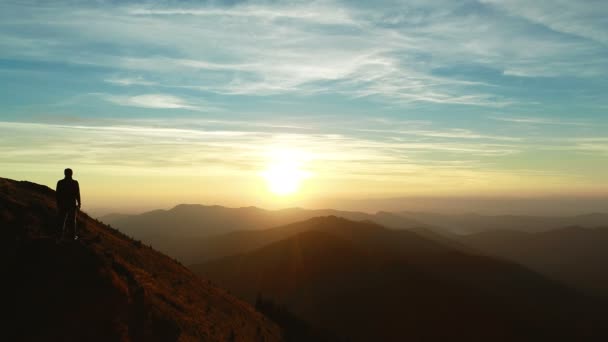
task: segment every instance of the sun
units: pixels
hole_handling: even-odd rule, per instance
[[[300,190],[303,180],[310,178],[310,173],[302,169],[305,161],[301,154],[295,151],[282,151],[273,153],[266,169],[262,172],[262,176],[265,178],[269,191],[280,196],[285,196],[295,194]]]

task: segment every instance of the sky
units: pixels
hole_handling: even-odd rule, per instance
[[[9,1],[0,1],[0,176],[33,181],[53,187],[66,167],[71,167],[83,190],[83,207],[131,210],[166,207],[181,203],[199,203],[238,206],[255,205],[273,208],[295,206],[318,207],[327,198],[355,200],[411,197],[537,197],[608,198],[608,1],[537,0],[415,1]],[[288,194],[276,190],[285,175],[298,180]]]

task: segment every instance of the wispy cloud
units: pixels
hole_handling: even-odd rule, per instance
[[[493,135],[487,135],[473,132],[473,131],[465,129],[450,129],[441,131],[421,130],[406,130],[384,129],[358,129],[356,130],[364,132],[387,133],[397,135],[409,135],[425,137],[458,139],[480,139],[506,141],[523,141],[524,139],[520,137],[516,137]]]
[[[243,2],[101,2],[94,5],[69,1],[37,2],[0,2],[0,69],[4,76],[0,84],[10,91],[0,94],[3,104],[0,128],[0,169],[10,164],[36,165],[40,160],[50,164],[65,160],[96,166],[156,173],[165,166],[184,173],[204,172],[250,174],[264,163],[263,150],[283,146],[308,151],[315,157],[312,168],[339,183],[338,175],[374,182],[393,182],[385,191],[407,191],[415,186],[446,189],[469,183],[481,187],[529,178],[542,183],[542,174],[556,176],[555,185],[577,177],[591,179],[583,168],[571,171],[567,162],[537,163],[534,169],[526,158],[538,151],[550,154],[561,151],[587,157],[580,165],[594,165],[594,160],[605,157],[605,141],[590,138],[604,134],[608,67],[606,5],[600,2],[544,1],[406,1],[347,2],[334,0],[271,2],[254,0]],[[81,120],[62,125],[8,123],[25,118],[49,123],[65,116]],[[80,154],[68,148],[76,142],[84,149]],[[86,121],[94,115],[98,122]]]
[[[111,77],[104,80],[105,82],[118,85],[124,86],[128,86],[137,85],[146,86],[157,85],[158,83],[156,82],[148,81],[143,78],[144,77],[138,76],[140,77]]]
[[[574,150],[598,156],[598,158],[605,158],[608,154],[608,137],[584,137],[580,138],[570,138],[565,140],[572,144],[568,146],[561,146],[567,149]]]
[[[97,160],[103,155],[108,159],[99,163],[122,163],[155,164],[155,160],[166,158],[174,160],[179,154],[188,160],[197,156],[202,158],[213,157],[228,161],[248,160],[252,167],[264,163],[263,157],[269,149],[289,148],[293,150],[307,151],[318,163],[340,168],[345,167],[341,172],[368,173],[378,174],[381,168],[369,169],[366,165],[372,164],[392,169],[407,168],[416,163],[420,153],[444,152],[446,157],[435,160],[435,165],[441,164],[442,160],[446,160],[445,167],[463,167],[453,163],[454,156],[459,155],[491,156],[508,154],[516,152],[516,146],[488,143],[451,143],[443,141],[408,142],[382,141],[341,134],[299,133],[280,133],[264,131],[247,130],[247,124],[232,130],[217,130],[202,127],[197,129],[178,126],[166,120],[160,129],[157,124],[153,126],[144,126],[138,121],[136,125],[125,122],[120,125],[78,125],[0,122],[0,129],[28,137],[36,131],[45,131],[54,147],[63,140],[66,144],[82,138],[90,142],[87,148],[97,149],[96,156]],[[30,156],[35,149],[40,156],[46,154],[45,150],[38,147],[32,150],[9,144],[2,150],[6,153],[5,158]],[[139,158],[128,158],[123,152],[120,160],[115,160],[114,149],[129,146],[129,150],[136,154],[141,154]],[[149,153],[154,154],[154,158],[148,159]],[[191,163],[185,162],[185,166],[190,167]]]
[[[494,116],[489,118],[494,120],[512,123],[521,124],[546,125],[555,125],[578,126],[589,126],[593,124],[590,122],[570,120],[558,118],[550,118],[528,117],[506,117]]]
[[[183,99],[176,96],[163,94],[145,94],[143,95],[130,96],[108,95],[103,96],[106,100],[119,105],[124,106],[158,109],[175,109],[200,110],[204,108],[188,103]]]
[[[34,46],[37,41],[58,42],[39,46],[32,52],[46,59],[151,73],[165,85],[176,85],[225,94],[264,95],[299,92],[310,94],[332,92],[361,96],[372,96],[389,100],[491,106],[503,106],[512,102],[501,95],[493,94],[481,84],[432,74],[432,69],[445,64],[430,65],[418,56],[422,50],[438,56],[446,55],[445,47],[434,44],[431,33],[422,38],[403,27],[387,28],[360,9],[331,2],[316,2],[309,4],[246,4],[227,7],[197,6],[182,7],[160,6],[151,7],[134,5],[73,10],[68,7],[50,6],[43,9],[30,9],[33,18],[20,24],[43,30],[50,29],[60,32],[62,39],[42,36],[28,44]],[[92,41],[131,51],[156,51],[143,54],[131,53],[120,56],[102,51],[92,54],[74,51],[80,47],[86,47]],[[14,44],[5,39],[4,44],[9,55],[34,57],[24,49],[14,49]],[[148,84],[143,80],[106,78],[110,82],[119,85]],[[19,32],[15,32],[12,40],[29,39]],[[70,47],[62,46],[61,40],[70,40]],[[423,29],[436,23],[426,23]]]
[[[185,127],[168,120],[161,124],[157,123],[147,126],[137,121],[132,122],[124,121],[119,125],[79,125],[0,122],[0,170],[31,169],[42,164],[59,169],[63,165],[76,165],[81,172],[143,177],[196,177],[197,182],[212,182],[219,177],[233,177],[236,181],[261,182],[253,178],[270,163],[269,156],[275,150],[302,151],[307,154],[306,167],[315,177],[313,183],[323,184],[324,192],[343,193],[356,190],[368,193],[428,193],[429,189],[442,192],[488,189],[521,189],[525,187],[538,189],[549,186],[575,187],[586,182],[585,178],[554,169],[546,169],[527,166],[505,169],[496,166],[496,161],[522,152],[526,147],[518,144],[477,141],[445,141],[438,137],[426,137],[421,141],[400,141],[363,138],[346,134],[296,133],[281,133],[247,129],[247,125],[229,130],[210,129],[201,124]],[[606,150],[593,142],[593,146],[580,146],[582,152],[602,155]],[[345,182],[356,182],[356,188],[344,187]]]
[[[559,36],[572,33],[604,43],[608,31],[601,19],[601,10],[594,13],[584,7],[561,1],[557,5],[544,1],[524,6],[516,1],[499,2],[485,1],[467,14],[457,2],[414,2],[393,6],[368,7],[362,4],[329,1],[269,3],[255,1],[227,6],[204,4],[135,4],[79,7],[58,3],[28,8],[29,18],[13,19],[9,14],[18,10],[6,4],[3,24],[6,29],[0,44],[5,57],[41,59],[113,68],[120,72],[152,74],[159,84],[233,95],[250,95],[339,93],[359,97],[374,97],[397,103],[426,103],[505,107],[520,101],[500,92],[500,88],[487,80],[476,81],[458,74],[440,75],[435,70],[471,65],[498,70],[505,75],[525,76],[602,75],[608,68],[608,59],[598,45]],[[106,82],[118,85],[153,85],[145,78],[105,77]],[[534,25],[524,26],[513,14],[554,29],[554,33],[541,32]],[[31,31],[53,31],[54,35],[30,36]],[[91,42],[111,47],[98,50]],[[560,20],[559,13],[568,13],[566,20]],[[484,6],[496,7],[500,11],[489,11]],[[120,55],[114,51],[128,51]]]
[[[347,11],[338,9],[334,6],[317,1],[301,4],[294,3],[283,5],[279,3],[271,6],[260,4],[248,4],[237,6],[230,8],[192,7],[187,7],[167,8],[163,9],[147,7],[133,7],[127,12],[134,15],[178,16],[229,17],[234,17],[259,18],[264,20],[293,19],[322,24],[335,24],[339,25],[348,24],[355,24],[355,22]]]
[[[589,152],[593,153],[595,156],[598,152],[599,153],[603,154],[604,156],[608,155],[608,143],[581,143],[576,146],[577,150]]]
[[[526,19],[534,23],[545,26],[550,29],[559,32],[574,35],[602,43],[608,45],[608,38],[605,33],[608,28],[605,19],[605,15],[608,10],[608,3],[587,0],[575,2],[565,0],[539,1],[531,2],[523,0],[481,0],[481,2],[491,4],[499,8],[507,10],[508,12]]]

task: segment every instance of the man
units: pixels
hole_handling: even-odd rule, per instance
[[[64,170],[65,179],[58,181],[56,191],[56,199],[58,210],[58,234],[60,239],[65,237],[67,233],[67,238],[71,240],[76,240],[79,238],[76,234],[76,210],[81,208],[81,202],[79,185],[77,181],[72,178],[73,172],[70,168]]]

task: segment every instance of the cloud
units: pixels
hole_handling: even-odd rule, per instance
[[[127,11],[131,15],[155,16],[192,16],[215,17],[234,17],[257,18],[265,20],[293,19],[320,24],[330,24],[334,25],[355,24],[354,20],[350,16],[346,10],[336,10],[336,6],[329,6],[318,1],[304,4],[287,4],[283,5],[279,3],[271,6],[260,4],[247,4],[231,7],[233,8],[189,7],[165,8],[164,9],[145,7],[133,7]]]
[[[158,83],[145,80],[144,78],[140,76],[141,77],[114,77],[108,78],[104,80],[105,82],[122,86],[130,86],[135,85],[148,86],[157,85]]]
[[[520,124],[546,125],[554,125],[577,126],[589,126],[593,124],[585,121],[576,121],[558,118],[549,118],[527,117],[490,117],[490,119],[506,122]]]
[[[311,152],[313,173],[368,180],[368,190],[385,181],[409,185],[393,187],[402,192],[424,183],[425,190],[474,183],[482,187],[508,180],[532,179],[542,184],[543,173],[562,178],[585,177],[585,171],[571,171],[567,160],[533,170],[521,160],[538,151],[557,150],[586,156],[579,161],[584,167],[605,156],[605,140],[568,140],[601,135],[605,127],[603,90],[608,71],[606,5],[598,2],[594,6],[565,1],[410,1],[345,2],[332,0],[273,2],[255,0],[224,5],[220,2],[104,2],[93,5],[82,2],[0,2],[0,73],[11,73],[2,84],[25,90],[21,96],[5,95],[4,119],[37,116],[36,120],[56,123],[57,113],[81,119],[64,125],[0,123],[0,168],[18,164],[33,169],[42,162],[48,165],[66,160],[96,167],[159,173],[169,167],[178,174],[250,174],[265,164],[264,151],[280,145]],[[90,96],[124,108],[111,108],[113,120]],[[575,115],[546,114],[556,107]],[[100,115],[94,123],[86,120],[92,111]],[[80,154],[68,148],[76,143],[83,148]],[[67,85],[59,91],[46,91],[57,84]],[[486,111],[496,109],[496,113],[490,119]],[[211,117],[218,108],[223,116]]]
[[[139,120],[121,119],[113,123],[107,120],[99,124],[49,124],[0,121],[0,171],[13,173],[17,170],[32,170],[41,165],[59,169],[67,165],[77,165],[82,174],[114,175],[144,177],[183,177],[193,182],[212,182],[220,177],[228,177],[236,181],[256,182],[255,178],[268,166],[273,150],[302,151],[307,155],[306,169],[316,176],[310,183],[316,183],[327,193],[347,193],[355,189],[343,185],[353,181],[359,192],[386,194],[420,193],[500,189],[507,191],[558,186],[574,189],[594,180],[586,176],[553,168],[549,169],[527,165],[520,167],[501,167],[510,157],[534,148],[516,141],[503,143],[479,140],[426,136],[398,141],[389,138],[363,137],[351,134],[288,131],[277,132],[264,130],[261,122],[255,127],[244,123],[230,129],[213,127],[214,123],[194,120],[182,123],[167,119],[144,124]],[[568,150],[602,157],[607,149],[593,142],[580,142],[581,146],[572,146]]]
[[[608,143],[582,143],[577,145],[575,149],[582,151],[591,152],[591,153],[596,154],[600,153],[606,155],[608,155]]]
[[[608,45],[608,37],[606,33],[608,29],[608,25],[605,20],[605,15],[608,10],[608,4],[601,1],[583,0],[575,2],[564,0],[544,0],[531,2],[523,0],[481,0],[481,2],[493,5],[532,22],[546,27],[557,32],[573,35]]]
[[[151,74],[163,85],[234,95],[253,95],[338,93],[356,97],[373,97],[398,103],[421,102],[490,106],[505,106],[512,101],[490,91],[481,83],[434,75],[431,70],[444,65],[442,59],[451,55],[460,55],[464,49],[447,49],[441,32],[418,34],[418,29],[412,31],[405,27],[383,28],[384,19],[378,19],[355,7],[325,1],[308,4],[244,4],[227,7],[202,5],[186,7],[136,5],[72,8],[57,6],[29,9],[32,18],[16,23],[7,18],[6,25],[14,27],[28,27],[36,32],[55,31],[58,35],[31,37],[19,29],[12,31],[13,40],[4,40],[5,53],[14,57],[44,58],[50,60],[112,68],[129,73],[133,72]],[[108,82],[119,85],[147,85],[148,81],[126,78],[104,78]],[[421,54],[432,53],[442,65],[430,65]],[[19,40],[29,40],[30,49],[14,49]],[[427,18],[434,21],[421,26],[423,32],[444,18]],[[111,49],[99,49],[90,42],[107,45]],[[130,51],[123,55],[114,51]]]
[[[599,158],[605,158],[606,155],[608,155],[608,137],[584,137],[582,138],[570,138],[566,140],[572,144],[563,148],[582,152],[593,155],[600,155]]]
[[[435,71],[473,65],[498,71],[504,75],[520,77],[596,77],[607,74],[608,59],[603,48],[596,43],[605,41],[608,31],[603,20],[603,6],[579,6],[567,1],[551,2],[541,1],[524,5],[517,1],[486,1],[468,6],[449,1],[415,1],[399,4],[380,2],[374,7],[364,3],[327,1],[272,3],[252,1],[231,5],[180,3],[106,4],[102,6],[74,6],[58,3],[28,7],[28,17],[17,20],[11,14],[24,10],[18,6],[4,4],[3,33],[0,42],[0,57],[31,59],[100,67],[112,69],[112,74],[143,74],[141,78],[105,76],[106,82],[120,86],[135,85],[149,86],[153,85],[232,95],[320,94],[332,93],[355,97],[368,97],[398,104],[422,103],[496,107],[506,107],[522,102],[508,94],[498,85],[476,73],[443,75]],[[539,29],[540,24],[551,30]]]
[[[113,124],[89,125],[0,122],[0,131],[3,135],[0,161],[8,163],[34,163],[60,161],[93,164],[102,168],[106,165],[133,167],[163,168],[168,167],[180,169],[184,172],[198,172],[198,163],[203,161],[208,169],[228,170],[236,174],[265,166],[268,151],[283,149],[306,152],[310,156],[317,171],[328,175],[332,169],[346,177],[360,175],[389,175],[414,169],[440,168],[445,170],[478,169],[481,164],[474,160],[517,153],[520,146],[490,143],[469,143],[438,141],[395,141],[364,138],[345,134],[301,133],[291,133],[257,130],[246,123],[232,129],[218,129],[203,122],[190,121],[187,126],[170,120],[150,122],[148,126],[137,120],[121,120]],[[75,144],[82,147],[77,154],[64,147]],[[44,147],[35,139],[44,136]],[[463,157],[471,162],[465,163]]]
[[[359,131],[364,132],[387,133],[395,135],[409,135],[425,137],[459,139],[479,139],[505,141],[522,141],[525,139],[518,137],[491,135],[481,134],[465,129],[450,129],[441,131],[421,130],[407,130],[385,129],[356,129]]]
[[[189,103],[182,99],[173,95],[159,94],[143,94],[145,95],[128,96],[108,95],[104,95],[104,98],[108,101],[122,106],[126,106],[157,109],[181,109],[194,110],[198,111],[203,109],[202,108]]]

